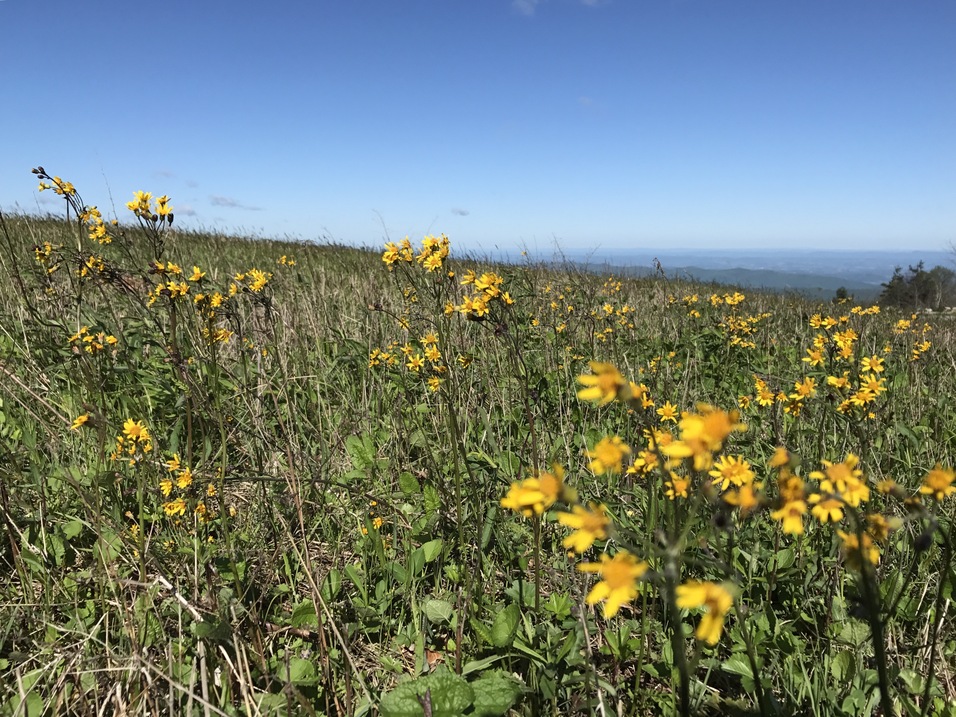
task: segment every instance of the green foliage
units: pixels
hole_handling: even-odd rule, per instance
[[[955,661],[952,497],[919,493],[929,471],[956,455],[954,327],[947,314],[925,321],[839,302],[825,305],[660,279],[615,279],[547,265],[491,266],[442,253],[442,240],[386,265],[378,252],[185,232],[137,198],[131,224],[102,222],[112,242],[100,243],[97,217],[73,194],[70,221],[4,215],[0,233],[5,255],[0,284],[0,570],[0,715],[125,713],[228,714],[427,714],[494,715],[674,713],[682,701],[699,714],[866,714],[878,709],[881,662],[896,714],[951,714],[954,695],[940,667]],[[783,506],[771,457],[779,444],[790,449],[792,471],[817,492],[811,473],[856,454],[871,491],[866,511],[897,520],[869,574],[849,569],[834,527],[804,516],[802,536],[787,535],[771,514]],[[687,500],[672,501],[652,432],[682,430],[658,412],[668,402],[680,412],[697,412],[699,402],[739,412],[748,430],[732,432],[718,454],[747,459],[762,486],[760,505],[747,516],[722,501],[707,472],[671,465],[691,482]],[[602,600],[585,599],[601,577],[576,568],[624,549],[649,562],[638,593],[605,619]],[[694,638],[705,609],[675,607],[674,588],[691,579],[731,584],[735,600],[714,646]],[[578,495],[526,519],[501,505],[510,487],[558,465]],[[612,530],[580,555],[569,556],[558,511],[603,502]],[[595,405],[574,396],[591,359],[610,363],[638,388],[635,398]],[[608,436],[620,436],[630,450],[616,472],[594,475],[590,453]],[[851,329],[856,333],[845,351],[836,336]],[[876,485],[891,477],[897,486],[884,495]],[[875,372],[873,396],[860,392]]]

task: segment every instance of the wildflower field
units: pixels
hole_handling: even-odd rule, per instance
[[[503,267],[456,254],[453,237],[392,240],[376,251],[177,231],[174,200],[138,191],[114,219],[85,201],[69,182],[37,168],[40,186],[63,200],[60,217],[2,216],[0,264],[0,715],[587,715],[956,715],[954,508],[956,504],[956,340],[953,317],[913,315],[845,302],[816,305],[794,298],[655,279],[617,278],[531,263]]]

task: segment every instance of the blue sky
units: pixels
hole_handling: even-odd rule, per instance
[[[946,249],[956,238],[956,4],[950,0],[356,0],[269,3],[174,0],[158,5],[22,0],[0,0],[5,109],[1,117],[0,207],[38,211],[59,209],[49,192],[39,196],[29,168],[39,165],[74,182],[87,202],[125,214],[125,203],[137,188],[170,195],[182,225],[378,246],[383,239],[445,232],[455,244],[473,250],[625,249],[782,247]]]

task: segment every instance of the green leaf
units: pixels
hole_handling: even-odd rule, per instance
[[[517,629],[520,617],[520,610],[516,604],[512,603],[496,615],[491,630],[491,635],[492,643],[497,647],[501,648],[509,646],[513,643]]]
[[[721,669],[726,672],[748,678],[753,678],[751,667],[745,656],[741,654],[734,654],[722,663]]]
[[[438,538],[425,543],[421,546],[421,550],[423,551],[425,562],[429,563],[435,560],[441,553],[443,544],[442,540]]]
[[[776,569],[785,569],[791,567],[795,561],[795,554],[793,549],[788,547],[776,553]]]
[[[430,485],[426,485],[423,490],[424,501],[426,513],[430,516],[432,514],[441,506],[441,498],[436,488]]]
[[[337,596],[341,588],[342,574],[338,569],[332,568],[324,579],[320,590],[322,598],[328,603],[333,601]]]
[[[495,717],[506,714],[521,694],[521,686],[508,676],[500,672],[496,671],[483,676],[471,684],[474,693],[473,710],[472,714],[478,717]]]
[[[288,671],[281,676],[292,684],[301,685],[305,685],[316,684],[318,680],[317,671],[315,665],[311,662],[302,658],[296,657],[289,658]]]
[[[409,573],[413,576],[418,576],[424,568],[425,562],[425,553],[421,547],[415,549],[409,556],[407,573]]]
[[[437,624],[450,622],[454,611],[453,605],[447,601],[433,598],[426,601],[423,607],[424,612],[429,621]]]
[[[399,486],[404,495],[409,496],[419,494],[421,490],[420,484],[413,474],[406,472],[400,473],[399,482]]]
[[[361,571],[361,567],[354,564],[350,564],[344,568],[345,575],[367,598],[367,589],[365,585],[365,581]]]
[[[290,620],[291,626],[296,628],[307,627],[318,627],[318,623],[315,605],[311,600],[306,600],[297,606],[293,611]]]
[[[84,524],[81,520],[74,518],[62,526],[62,531],[65,538],[72,540],[79,536],[83,532]]]
[[[229,625],[216,619],[210,619],[192,623],[191,628],[194,635],[201,639],[208,639],[218,641],[226,641],[230,638],[231,632]]]
[[[852,682],[855,671],[855,658],[852,652],[846,651],[842,651],[835,656],[831,662],[830,669],[831,674],[835,682],[840,683],[848,683]]]
[[[467,675],[473,672],[481,671],[485,669],[503,658],[503,655],[495,655],[481,659],[469,661],[463,665],[461,675]]]
[[[445,670],[441,670],[421,678],[400,684],[383,697],[380,706],[381,717],[422,717],[425,713],[421,701],[427,701],[430,705],[432,717],[460,717],[475,699],[474,690],[464,679]]]

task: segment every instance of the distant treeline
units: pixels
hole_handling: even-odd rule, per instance
[[[882,284],[883,290],[879,298],[880,305],[898,307],[903,309],[940,311],[949,307],[956,307],[956,272],[939,265],[927,271],[922,261],[915,266],[910,265],[905,273],[901,267],[896,267],[894,273],[888,282]]]

